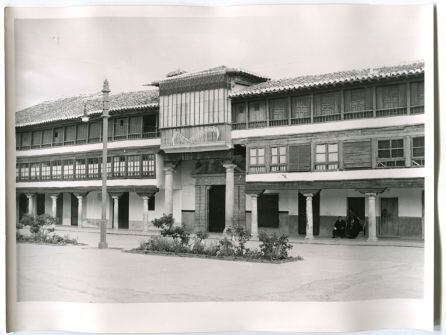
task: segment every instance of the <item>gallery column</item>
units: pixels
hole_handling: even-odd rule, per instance
[[[313,198],[313,193],[307,193],[303,195],[306,197],[306,234],[305,239],[312,240],[314,239],[313,230],[313,208],[312,204]]]
[[[259,195],[257,194],[252,194],[250,195],[251,199],[251,231],[252,239],[258,239],[258,199]]]
[[[58,194],[53,194],[50,196],[52,200],[52,215],[55,219],[57,216],[57,202]]]
[[[80,195],[76,194],[76,196],[78,200],[78,227],[81,228],[83,223],[83,195]]]
[[[227,163],[222,165],[226,168],[226,175],[225,198],[225,228],[233,225],[234,207],[234,170],[236,165],[231,163]]]
[[[372,242],[377,241],[376,212],[376,193],[365,193],[366,198],[367,196],[368,202],[368,241]]]
[[[34,198],[34,194],[26,194],[26,195],[28,199],[28,214],[32,216],[35,216],[35,211]]]
[[[119,227],[119,195],[112,195],[113,203],[113,229],[118,229]]]
[[[173,214],[173,176],[174,168],[170,166],[171,167],[166,167],[164,168],[165,176],[165,181],[164,185],[165,189],[165,214],[170,215],[168,214]]]
[[[143,197],[142,195],[143,203],[143,231],[148,231],[149,229],[148,208],[148,206],[149,196],[145,195]]]

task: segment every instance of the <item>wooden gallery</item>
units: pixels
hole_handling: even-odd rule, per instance
[[[47,213],[57,217],[60,224],[87,228],[97,227],[101,219],[102,102],[109,104],[107,173],[107,223],[109,229],[156,232],[150,220],[172,212],[177,224],[183,223],[192,231],[219,233],[232,223],[244,225],[255,237],[261,229],[309,239],[329,236],[337,216],[345,217],[350,210],[364,223],[366,238],[372,241],[384,237],[424,239],[424,63],[418,63],[274,80],[242,69],[223,66],[192,73],[178,71],[150,84],[151,88],[142,91],[123,93],[72,97],[39,104],[16,113],[16,160],[17,219],[25,213],[38,214]]]

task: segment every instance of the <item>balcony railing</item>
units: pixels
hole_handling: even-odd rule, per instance
[[[281,126],[288,125],[289,122],[288,119],[284,119],[280,120],[270,120],[269,123],[270,126]]]
[[[281,164],[277,165],[271,165],[270,169],[272,173],[273,172],[286,172],[287,170],[287,164]]]
[[[313,121],[314,123],[327,122],[331,121],[340,120],[341,118],[341,114],[334,114],[330,115],[326,115],[314,116]]]
[[[411,106],[410,109],[410,114],[423,114],[424,112],[424,106]]]
[[[394,108],[380,109],[376,110],[376,116],[379,117],[392,116],[403,115],[407,114],[407,108],[405,107],[397,107],[399,108]]]
[[[345,112],[344,115],[344,119],[356,119],[369,118],[373,117],[373,110],[368,110],[366,111],[357,111]]]

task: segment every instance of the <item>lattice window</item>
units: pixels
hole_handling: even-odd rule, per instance
[[[425,165],[425,143],[424,136],[420,137],[416,137],[412,138],[412,166],[416,166],[416,167]]]
[[[395,139],[391,140],[378,140],[378,148],[377,167],[382,168],[403,167],[405,166],[404,151],[404,143],[403,139]]]
[[[265,149],[263,148],[251,148],[249,151],[249,171],[252,173],[262,173],[266,172],[265,159]]]
[[[113,157],[113,176],[118,177],[124,177],[126,173],[125,171],[126,169],[126,157],[124,156],[117,156]]]
[[[76,178],[79,179],[85,179],[86,177],[86,160],[84,159],[77,159],[76,162]]]
[[[51,165],[52,171],[52,179],[61,179],[62,177],[62,163],[59,159],[59,161],[53,161]]]
[[[89,158],[88,161],[88,177],[91,178],[99,178],[100,176],[100,172],[99,159],[97,158]]]
[[[20,166],[20,176],[22,180],[27,179],[29,179],[29,164],[27,163],[22,163]]]
[[[339,166],[338,147],[338,143],[331,143],[327,144],[317,144],[315,148],[315,170],[320,171],[333,170],[337,170]]]
[[[133,156],[128,156],[127,159],[127,163],[128,175],[129,177],[134,176],[140,176],[140,172],[141,156],[139,155],[135,155]]]
[[[73,179],[74,177],[74,160],[64,160],[63,163],[63,179]]]
[[[42,162],[41,167],[41,179],[43,180],[47,180],[51,179],[51,163],[49,162]]]
[[[155,174],[155,155],[153,154],[147,154],[142,156],[142,175],[145,176],[154,176]]]
[[[272,172],[285,171],[287,170],[287,153],[286,146],[281,146],[279,147],[272,147],[271,150],[271,170]]]
[[[32,163],[30,166],[30,179],[32,180],[36,180],[40,179],[40,163]]]

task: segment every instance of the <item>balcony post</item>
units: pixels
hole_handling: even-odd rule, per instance
[[[113,203],[113,229],[119,229],[119,199],[120,195],[118,194],[114,194],[112,195]]]
[[[376,208],[376,193],[367,193],[365,194],[368,200],[368,241],[371,242],[377,241],[376,212],[375,214]]]
[[[233,225],[234,209],[234,170],[236,165],[230,162],[223,164],[226,170],[226,176],[225,199],[225,229]]]
[[[52,200],[52,215],[55,219],[57,216],[57,202],[58,194],[51,194],[50,196]]]
[[[164,168],[165,180],[164,184],[165,190],[165,214],[168,215],[173,214],[173,174],[174,170],[173,166],[168,166]]]
[[[250,195],[251,201],[251,239],[256,240],[258,239],[258,200],[259,194],[252,194]]]
[[[35,194],[29,193],[25,195],[28,199],[28,214],[32,216],[35,216],[36,214],[35,208],[34,201]]]
[[[305,193],[304,195],[306,198],[306,234],[305,239],[309,240],[313,240],[314,239],[313,230],[313,206],[312,208],[313,193]]]

